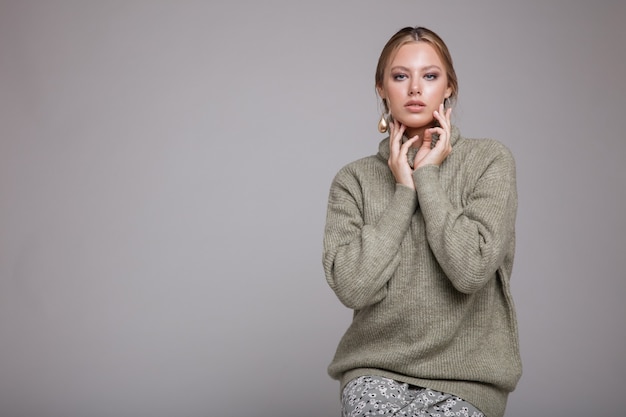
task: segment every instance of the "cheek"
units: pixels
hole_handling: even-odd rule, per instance
[[[388,92],[388,96],[391,102],[392,102],[392,106],[396,105],[400,102],[402,102],[405,96],[402,91],[398,91],[399,89],[395,88],[397,89],[390,89]]]
[[[448,89],[446,85],[442,83],[441,85],[435,86],[437,87],[433,89],[433,94],[443,99],[446,95],[448,91]]]

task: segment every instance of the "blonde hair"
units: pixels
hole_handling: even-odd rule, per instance
[[[442,61],[444,65],[448,81],[448,85],[451,89],[450,102],[454,102],[458,94],[458,83],[451,55],[445,43],[435,32],[423,27],[405,27],[393,35],[384,47],[379,58],[375,76],[375,87],[378,89],[383,87],[384,73],[389,63],[400,47],[406,44],[414,42],[423,42],[432,46]],[[385,112],[389,112],[388,104],[384,99],[383,102]]]

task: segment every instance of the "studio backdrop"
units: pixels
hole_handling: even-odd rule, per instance
[[[524,375],[509,402],[507,417],[621,415],[626,372],[623,348],[626,343],[626,218],[626,142],[623,131],[626,90],[626,5],[620,1],[313,1],[156,1],[0,0],[0,415],[39,417],[290,417],[339,416],[339,386],[325,372],[351,316],[326,285],[321,263],[322,239],[330,181],[346,163],[377,152],[380,109],[374,89],[375,63],[386,40],[401,27],[423,25],[441,34],[451,51],[461,86],[453,120],[465,136],[496,138],[510,148],[517,161],[518,188],[517,253],[511,284],[518,312]]]

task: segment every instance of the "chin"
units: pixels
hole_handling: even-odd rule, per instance
[[[401,118],[396,118],[399,122],[403,124],[406,128],[413,129],[419,129],[432,126],[435,120],[434,118],[429,118],[427,119],[423,117],[418,118],[414,117],[408,118],[403,117]]]

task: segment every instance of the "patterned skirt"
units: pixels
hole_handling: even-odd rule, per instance
[[[347,384],[342,393],[342,417],[357,417],[376,416],[399,417],[484,417],[483,413],[474,406],[466,401],[451,394],[444,393],[426,388],[415,386],[378,376],[363,376],[354,379]]]

